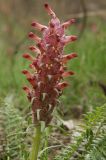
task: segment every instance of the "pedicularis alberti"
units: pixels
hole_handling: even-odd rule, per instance
[[[27,53],[23,54],[23,57],[28,60],[31,61],[30,67],[32,70],[31,74],[28,70],[23,70],[22,72],[27,78],[27,79],[31,85],[31,88],[27,87],[28,86],[23,87],[24,90],[27,94],[27,96],[32,105],[32,113],[33,121],[38,127],[37,132],[36,130],[36,138],[35,136],[36,141],[39,141],[40,137],[39,136],[37,137],[40,133],[40,121],[44,121],[46,125],[47,126],[50,122],[52,118],[52,113],[54,109],[58,102],[58,99],[61,94],[63,89],[68,86],[67,82],[63,81],[64,77],[72,76],[75,73],[71,71],[67,71],[66,63],[70,60],[78,56],[77,55],[76,53],[72,53],[67,55],[64,54],[64,46],[71,42],[76,41],[77,37],[73,35],[67,36],[65,34],[65,29],[74,23],[76,23],[74,19],[69,20],[62,24],[61,25],[60,21],[52,10],[50,6],[46,3],[44,6],[46,10],[51,17],[51,19],[48,25],[49,26],[42,25],[35,21],[31,24],[33,28],[34,28],[42,32],[42,38],[38,37],[38,36],[31,32],[29,34],[29,38],[33,40],[35,42],[35,46],[29,46],[30,50],[35,53],[35,57]],[[36,145],[38,144],[33,144],[31,158],[29,159],[33,160],[37,159],[38,149]]]

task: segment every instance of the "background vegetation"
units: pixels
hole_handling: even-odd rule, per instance
[[[48,149],[41,153],[40,159],[43,160],[56,158],[54,160],[68,160],[72,156],[72,160],[76,159],[95,160],[105,160],[106,156],[105,152],[106,146],[105,139],[106,141],[105,118],[104,113],[106,113],[105,107],[106,99],[106,54],[106,20],[104,14],[99,16],[86,16],[89,11],[94,11],[90,5],[95,4],[95,13],[105,8],[105,2],[101,0],[101,5],[96,4],[94,0],[92,3],[82,5],[82,1],[76,1],[70,5],[71,1],[66,0],[66,2],[61,1],[61,3],[56,1],[48,1],[54,8],[57,12],[60,18],[67,19],[74,14],[76,17],[76,24],[68,29],[67,34],[75,34],[80,36],[76,43],[68,45],[65,49],[65,53],[77,52],[79,57],[68,63],[68,68],[74,70],[75,75],[67,80],[71,84],[69,88],[65,90],[60,99],[61,103],[58,109],[59,116],[56,112],[54,117],[59,117],[58,120],[53,119],[52,126],[44,131],[43,141],[41,148],[46,148],[50,145],[56,150]],[[33,134],[32,129],[33,128],[30,115],[28,116],[30,112],[28,101],[22,90],[22,86],[27,83],[23,75],[21,75],[21,70],[28,67],[28,63],[22,57],[22,53],[27,52],[27,46],[31,43],[27,38],[27,33],[31,30],[30,23],[35,18],[46,25],[48,20],[46,15],[42,13],[43,1],[21,1],[15,1],[14,3],[11,1],[6,2],[1,0],[0,3],[0,43],[0,102],[0,139],[0,156],[0,160],[10,159],[26,160],[29,152],[31,140],[29,135]],[[73,123],[76,127],[80,123],[86,126],[81,128],[81,133],[76,134],[79,138],[76,140],[71,132],[77,133],[77,129],[71,130],[63,123],[61,123],[60,119],[64,119],[66,121],[71,119]],[[80,12],[84,11],[86,5],[86,10],[84,13],[85,18],[82,16],[78,16]],[[46,136],[50,136],[49,141],[44,142]],[[52,138],[57,137],[55,144],[52,143]],[[85,113],[87,119],[85,123],[84,117],[83,119]],[[55,148],[54,145],[60,145],[60,147]],[[63,148],[63,155],[59,150]],[[61,137],[58,143],[58,136]],[[74,140],[69,140],[72,136]],[[61,10],[57,9],[60,5]],[[59,135],[55,135],[57,131]],[[66,144],[66,148],[62,147]],[[102,5],[102,8],[97,7]],[[65,9],[67,5],[68,9]],[[48,152],[50,155],[48,158]],[[80,7],[78,9],[79,3]],[[51,150],[53,151],[51,155]]]

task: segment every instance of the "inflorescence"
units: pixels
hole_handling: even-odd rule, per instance
[[[49,26],[42,25],[35,21],[31,24],[33,28],[38,29],[42,34],[42,38],[38,37],[37,35],[32,32],[29,33],[29,38],[35,42],[35,46],[30,46],[29,49],[30,51],[35,52],[35,56],[33,56],[27,53],[23,54],[23,57],[31,62],[30,67],[32,69],[31,73],[27,70],[23,70],[22,72],[27,78],[27,79],[31,85],[31,88],[27,87],[28,86],[23,87],[24,90],[27,94],[27,96],[32,106],[32,112],[33,120],[34,124],[38,124],[40,121],[44,121],[46,125],[49,124],[52,118],[52,113],[55,106],[57,105],[59,96],[61,95],[63,89],[68,86],[67,82],[63,81],[64,77],[72,76],[75,73],[71,71],[67,71],[66,63],[70,60],[78,56],[77,55],[76,53],[72,53],[67,55],[64,54],[64,46],[71,42],[77,40],[77,37],[73,35],[67,36],[65,34],[65,29],[74,23],[76,23],[74,19],[69,20],[62,24],[61,25],[60,21],[52,10],[50,6],[48,4],[44,4],[45,8],[48,13],[51,17],[51,19],[48,25]]]

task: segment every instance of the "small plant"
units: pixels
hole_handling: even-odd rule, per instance
[[[32,22],[32,27],[39,30],[42,34],[42,38],[38,37],[38,36],[31,32],[29,34],[29,38],[33,40],[36,44],[36,46],[30,46],[29,49],[34,52],[36,53],[36,57],[28,54],[27,53],[23,54],[23,57],[28,60],[31,61],[30,68],[32,69],[32,73],[31,73],[27,70],[23,70],[22,72],[27,78],[27,79],[31,85],[31,88],[27,87],[28,86],[23,87],[24,91],[28,94],[27,95],[28,98],[31,103],[32,112],[32,116],[33,122],[36,128],[36,132],[35,136],[33,140],[32,151],[30,156],[30,160],[37,160],[40,142],[41,136],[41,121],[45,122],[45,124],[46,128],[52,119],[52,113],[54,109],[58,103],[58,99],[61,94],[63,89],[68,86],[68,83],[64,81],[63,83],[63,78],[64,78],[74,74],[75,73],[71,71],[67,71],[66,63],[70,60],[78,56],[77,55],[76,53],[72,53],[67,55],[64,55],[64,46],[71,42],[75,41],[78,38],[74,35],[68,36],[65,35],[65,29],[76,21],[73,19],[70,20],[62,24],[61,24],[59,19],[56,16],[49,5],[45,3],[45,8],[49,15],[52,17],[48,25],[48,27],[40,24],[37,22]]]
[[[93,160],[105,160],[106,156],[105,150],[106,148],[106,115],[106,104],[105,104],[102,106],[98,107],[90,113],[87,113],[84,118],[84,123],[78,130],[74,131],[74,133],[72,137],[73,142],[69,145],[62,149],[62,150],[59,155],[58,155],[53,159],[56,160]]]
[[[27,149],[27,143],[25,141],[26,133],[25,129],[26,130],[27,123],[24,119],[24,118],[20,113],[18,109],[14,107],[13,99],[14,99],[13,95],[8,95],[4,100],[2,104],[1,105],[0,112],[0,116],[2,121],[0,128],[0,133],[3,134],[0,138],[0,142],[3,142],[2,147],[5,151],[5,158],[3,155],[3,160],[7,159],[10,160],[25,160],[28,154],[26,151]],[[2,154],[0,151],[0,159],[2,159]],[[0,146],[1,148],[1,143]]]

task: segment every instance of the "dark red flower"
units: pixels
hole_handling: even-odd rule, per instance
[[[64,46],[71,42],[76,40],[78,38],[74,35],[68,36],[65,35],[65,29],[76,21],[72,19],[62,24],[61,24],[59,19],[56,16],[56,15],[48,4],[44,4],[45,8],[48,13],[51,17],[48,27],[40,24],[39,23],[34,21],[31,25],[36,29],[37,29],[42,32],[42,38],[38,37],[38,36],[31,32],[29,34],[29,38],[35,41],[36,42],[36,46],[30,46],[29,49],[33,52],[37,53],[35,58],[32,56],[26,53],[22,56],[30,61],[31,61],[30,68],[31,68],[33,72],[31,74],[28,70],[23,70],[22,73],[24,74],[31,85],[31,90],[27,87],[23,87],[24,90],[27,94],[28,99],[31,101],[32,108],[32,112],[33,120],[35,124],[39,123],[39,121],[45,121],[46,125],[50,122],[52,118],[52,114],[53,110],[57,103],[59,97],[62,90],[69,85],[67,82],[62,82],[64,77],[72,76],[75,73],[71,71],[67,71],[67,67],[65,65],[68,61],[69,60],[77,56],[76,52],[68,55],[64,55]]]

